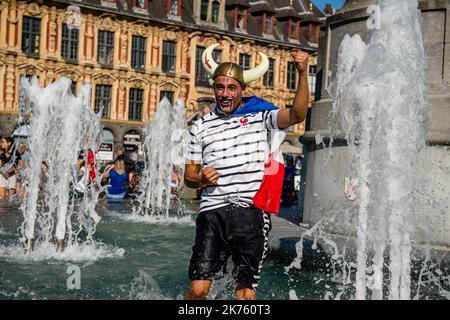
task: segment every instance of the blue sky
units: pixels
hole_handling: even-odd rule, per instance
[[[344,3],[346,1],[344,0],[312,0],[313,3],[321,10],[325,9],[324,8],[326,3],[328,3],[332,5],[334,9],[340,9]]]

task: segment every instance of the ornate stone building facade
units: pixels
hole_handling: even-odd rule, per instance
[[[62,76],[72,79],[74,92],[78,91],[82,84],[92,83],[91,104],[95,111],[102,110],[102,122],[106,130],[110,131],[110,139],[119,144],[123,143],[127,132],[131,138],[142,135],[142,126],[151,119],[161,98],[165,96],[173,102],[180,97],[185,100],[188,117],[193,118],[214,102],[213,92],[203,71],[199,65],[198,58],[205,47],[220,41],[217,59],[223,61],[233,61],[250,68],[260,63],[257,51],[265,52],[271,59],[271,67],[267,75],[251,84],[247,89],[247,95],[258,95],[281,107],[288,107],[294,99],[296,80],[289,52],[294,49],[307,50],[311,55],[311,95],[313,96],[314,78],[320,26],[324,19],[320,11],[307,0],[90,0],[56,1],[38,0],[32,1],[0,0],[0,135],[11,135],[16,126],[19,104],[19,83],[22,76],[37,76],[41,86],[46,86]],[[303,124],[295,127],[290,135],[294,137],[303,133]]]

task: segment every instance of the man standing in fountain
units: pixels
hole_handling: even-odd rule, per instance
[[[261,62],[257,67],[245,71],[237,64],[226,62],[219,65],[212,59],[212,51],[220,44],[215,44],[205,49],[202,58],[203,65],[214,81],[214,90],[217,104],[216,108],[193,124],[188,141],[187,160],[185,168],[185,184],[191,188],[202,188],[200,211],[196,223],[196,236],[189,268],[189,277],[191,283],[185,299],[206,299],[213,280],[223,277],[228,259],[231,254],[234,265],[233,275],[236,280],[236,299],[256,299],[256,292],[262,267],[268,248],[268,234],[271,228],[270,214],[278,214],[284,171],[283,160],[279,147],[285,136],[284,130],[290,126],[304,121],[307,113],[309,96],[307,78],[308,54],[303,52],[292,52],[299,75],[298,87],[292,109],[280,109],[265,100],[255,97],[246,98],[242,96],[247,84],[261,77],[267,71],[269,64],[268,58],[260,52]]]

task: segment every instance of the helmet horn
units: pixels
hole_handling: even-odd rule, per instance
[[[256,67],[249,70],[244,70],[243,75],[244,81],[246,84],[259,78],[262,77],[269,67],[269,61],[267,57],[264,53],[260,52],[259,51],[260,58],[261,56],[261,61],[259,65]]]
[[[212,76],[218,66],[218,65],[214,60],[212,54],[213,50],[218,46],[221,45],[217,43],[210,46],[205,49],[202,55],[202,62],[203,66],[209,75]]]

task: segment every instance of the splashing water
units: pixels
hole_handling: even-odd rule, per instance
[[[83,199],[75,200],[73,187],[78,183],[77,168],[78,152],[83,149],[86,155],[85,162],[87,164],[88,150],[95,150],[101,132],[100,117],[91,111],[89,102],[90,98],[90,85],[82,86],[81,94],[74,96],[71,92],[71,80],[67,78],[61,78],[44,88],[40,88],[35,77],[30,81],[25,78],[21,79],[21,118],[29,118],[30,127],[29,147],[31,154],[31,165],[25,178],[27,187],[24,200],[21,207],[24,217],[24,221],[21,227],[22,241],[29,245],[29,241],[34,241],[36,245],[46,248],[56,248],[48,245],[54,237],[58,242],[64,241],[67,250],[71,246],[78,246],[82,238],[85,243],[94,244],[93,235],[100,218],[95,209],[99,194],[102,190],[98,171],[95,180],[90,183],[89,187],[85,187]],[[89,181],[89,170],[85,170],[82,181]]]
[[[163,295],[157,282],[153,279],[151,275],[144,271],[139,270],[139,274],[133,280],[130,291],[129,296],[129,300],[169,300],[169,298]]]
[[[419,164],[420,154],[426,144],[425,135],[431,109],[425,100],[425,82],[426,58],[424,52],[421,29],[421,14],[416,0],[380,0],[381,28],[369,31],[369,43],[364,43],[359,35],[344,37],[339,50],[336,80],[330,87],[330,92],[335,100],[330,115],[331,137],[342,137],[347,141],[352,170],[355,174],[357,196],[351,208],[340,208],[319,221],[316,225],[303,235],[297,246],[297,257],[287,269],[300,267],[303,254],[303,238],[315,235],[313,250],[319,237],[331,251],[331,268],[335,281],[341,282],[343,291],[353,284],[356,299],[411,299],[413,247],[427,245],[426,240],[417,236],[419,228],[426,229],[428,215],[416,204],[421,201],[419,186],[423,185],[423,171]],[[346,245],[339,253],[339,247],[325,232],[332,223],[339,225],[340,234],[353,233],[347,229],[356,229],[356,259],[354,263],[347,260]],[[427,253],[421,273],[428,270]],[[352,269],[356,269],[354,284],[352,277]],[[419,275],[418,288],[421,284],[421,275]]]
[[[138,200],[138,205],[134,212],[169,219],[169,209],[174,208],[180,212],[181,208],[181,203],[178,197],[175,193],[179,187],[175,175],[181,176],[184,163],[186,123],[185,116],[185,109],[183,100],[178,99],[172,107],[167,98],[163,98],[159,105],[152,122],[147,125],[145,129],[144,153],[145,159],[145,167],[142,176],[140,186],[141,195]]]
[[[359,182],[357,243],[356,299],[365,299],[367,295],[367,287],[371,289],[373,299],[383,299],[383,266],[388,263],[390,273],[389,299],[409,299],[411,282],[410,273],[412,222],[416,220],[413,200],[417,197],[415,187],[421,178],[417,174],[419,153],[425,145],[425,132],[429,111],[429,107],[425,100],[425,87],[424,83],[426,63],[421,32],[421,14],[417,7],[417,1],[398,1],[386,0],[379,2],[382,20],[382,29],[372,31],[367,45],[357,36],[352,37],[346,36],[341,45],[338,61],[336,101],[333,106],[332,115],[339,115]],[[386,258],[385,251],[386,245],[389,251]]]

